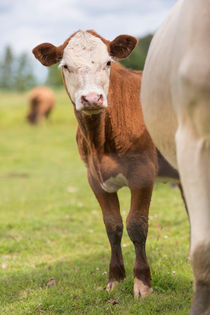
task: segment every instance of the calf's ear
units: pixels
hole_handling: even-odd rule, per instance
[[[110,48],[109,46],[111,56],[117,59],[122,59],[128,57],[131,53],[135,47],[137,43],[137,39],[134,37],[127,35],[121,35],[117,37],[112,41],[110,43]]]
[[[57,47],[49,43],[44,43],[35,47],[32,51],[34,55],[42,64],[46,66],[50,66],[58,62],[62,59],[63,53],[63,47],[61,46]]]

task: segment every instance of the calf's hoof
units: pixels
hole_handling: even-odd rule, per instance
[[[149,286],[143,283],[143,281],[137,278],[134,278],[134,298],[138,299],[142,297],[146,297],[150,295],[153,291],[153,289]]]
[[[109,280],[106,286],[106,290],[107,292],[111,292],[115,287],[119,285],[119,281],[113,280]]]

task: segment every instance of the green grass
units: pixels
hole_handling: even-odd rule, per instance
[[[191,266],[188,260],[189,242],[189,228],[187,218],[179,191],[169,185],[157,184],[154,190],[150,213],[150,224],[147,242],[147,253],[152,273],[153,295],[139,302],[134,300],[132,292],[133,288],[132,270],[135,257],[133,247],[124,228],[122,244],[127,277],[110,295],[104,290],[97,290],[105,287],[109,262],[109,244],[107,239],[100,209],[87,182],[85,169],[77,151],[75,138],[76,122],[70,102],[65,91],[57,91],[57,104],[49,122],[44,122],[40,127],[32,127],[27,124],[24,118],[27,108],[27,94],[0,93],[0,314],[16,315],[29,314],[140,314],[182,315],[188,314],[192,295],[192,275]],[[124,188],[119,192],[123,217],[125,220],[129,207],[129,190]],[[55,286],[47,287],[47,283],[52,277],[57,280]],[[106,304],[111,297],[119,303],[115,305]]]

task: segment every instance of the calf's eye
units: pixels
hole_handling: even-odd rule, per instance
[[[110,66],[111,65],[111,61],[108,61],[107,64],[107,66]]]
[[[68,66],[66,65],[62,66],[66,69],[68,69]]]

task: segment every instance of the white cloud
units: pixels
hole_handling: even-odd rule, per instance
[[[78,29],[94,29],[106,38],[110,39],[121,33],[133,34],[137,36],[149,32],[154,31],[161,22],[169,9],[177,0],[107,0],[105,1],[91,0],[14,0],[1,0],[0,9],[0,22],[3,27],[3,31],[0,38],[0,47],[2,48],[7,44],[9,44],[18,52],[25,50],[29,51],[38,43],[44,41],[50,41],[56,44],[62,43],[70,34]]]

